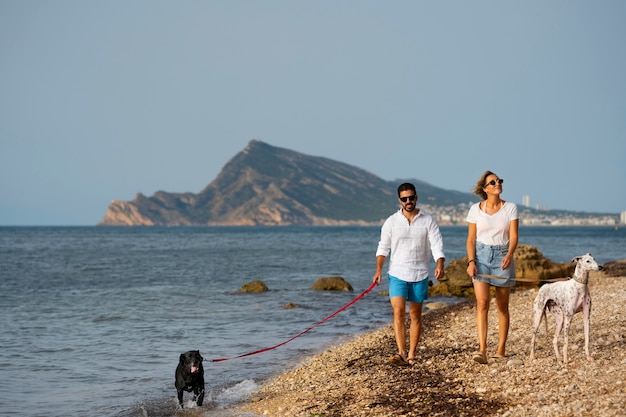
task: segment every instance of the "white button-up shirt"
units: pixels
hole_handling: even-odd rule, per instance
[[[381,229],[381,236],[375,256],[389,256],[388,274],[395,277],[408,282],[416,282],[427,278],[429,273],[429,252],[431,252],[435,261],[440,258],[445,258],[443,247],[443,240],[438,225],[430,215],[424,213],[421,209],[411,223],[402,213],[401,209],[386,219]]]

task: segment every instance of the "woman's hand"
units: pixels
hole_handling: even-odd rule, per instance
[[[509,267],[511,266],[512,262],[512,256],[508,254],[504,257],[503,258],[501,264],[501,269],[505,270],[510,268]]]

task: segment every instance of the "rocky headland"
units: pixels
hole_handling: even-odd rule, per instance
[[[225,164],[216,178],[198,193],[157,191],[151,197],[138,192],[132,201],[115,200],[110,203],[98,226],[258,226],[314,225],[318,226],[371,225],[380,226],[385,218],[397,207],[396,187],[402,182],[408,181],[415,184],[418,189],[420,207],[436,218],[440,225],[464,225],[468,206],[479,198],[471,193],[443,189],[414,178],[409,178],[386,181],[361,168],[326,158],[307,155],[287,149],[272,146],[259,140],[251,140],[248,145]],[[616,224],[617,214],[597,214],[539,210],[519,205],[521,224],[538,225],[551,224],[549,219],[578,219],[572,224]]]
[[[160,191],[149,197],[138,192],[132,201],[113,200],[99,225],[106,226],[217,226],[356,225],[379,225],[397,205],[396,188],[399,183],[386,181],[363,169],[326,158],[307,155],[290,150],[273,146],[258,140],[251,140],[245,148],[226,163],[216,178],[198,193],[175,193]],[[441,206],[454,206],[476,200],[472,194],[441,189],[416,179],[411,179],[419,187],[426,203]],[[355,206],[354,200],[361,203]]]

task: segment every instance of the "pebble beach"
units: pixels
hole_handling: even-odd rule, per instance
[[[472,362],[472,354],[477,348],[475,325],[475,301],[471,300],[427,312],[423,317],[423,331],[419,346],[418,363],[411,366],[395,366],[388,361],[396,351],[391,324],[372,333],[364,334],[303,361],[284,373],[266,381],[250,399],[239,406],[239,412],[274,417],[324,416],[590,416],[624,416],[626,401],[626,324],[623,307],[626,303],[626,277],[607,277],[601,272],[592,272],[589,285],[593,303],[591,312],[590,349],[594,361],[587,361],[584,352],[584,336],[582,313],[576,314],[572,321],[569,340],[569,360],[566,367],[557,363],[552,346],[555,319],[548,313],[548,333],[542,322],[537,339],[536,359],[531,362],[528,357],[532,324],[532,304],[537,292],[536,288],[514,288],[510,301],[511,324],[506,358],[489,358],[487,365]],[[493,298],[489,315],[488,354],[494,354],[497,342],[497,312]]]

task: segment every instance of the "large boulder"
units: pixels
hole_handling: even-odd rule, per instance
[[[602,271],[606,275],[610,277],[626,277],[626,258],[621,260],[611,261],[604,264]]]
[[[331,276],[329,277],[324,277],[317,279],[314,283],[312,287],[313,290],[332,291],[353,291],[353,287],[341,277],[337,276]]]
[[[244,284],[241,288],[241,292],[246,293],[252,293],[265,292],[269,290],[265,283],[263,281],[259,280],[255,280]]]
[[[538,286],[541,281],[550,279],[567,277],[572,275],[575,267],[572,263],[556,263],[545,257],[538,248],[529,245],[519,244],[514,254],[515,272],[515,277],[524,279],[516,283],[516,286]],[[460,259],[452,260],[446,268],[444,277],[439,282],[430,288],[429,295],[449,295],[473,298],[475,296],[471,280],[466,271],[468,258],[464,257]]]

